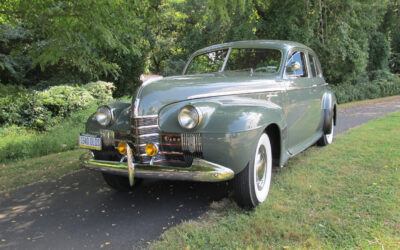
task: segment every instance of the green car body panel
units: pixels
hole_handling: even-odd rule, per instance
[[[88,120],[86,126],[86,133],[98,135],[104,130],[113,131],[118,141],[129,140],[132,132],[132,117],[156,117],[161,139],[163,135],[195,134],[201,136],[201,158],[207,161],[218,164],[230,169],[236,174],[242,171],[246,166],[257,145],[257,141],[270,125],[277,128],[275,138],[280,139],[272,149],[280,154],[275,154],[275,164],[281,166],[292,156],[300,152],[316,142],[323,134],[330,119],[336,119],[336,102],[335,95],[328,90],[322,72],[312,73],[310,67],[309,55],[313,56],[316,69],[320,71],[320,67],[316,54],[309,48],[299,43],[284,41],[242,41],[211,46],[195,52],[189,59],[183,75],[163,78],[146,82],[138,89],[131,102],[115,102],[106,104],[113,112],[113,121],[108,127],[100,126],[93,114]],[[278,72],[271,74],[249,74],[249,72],[219,72],[203,74],[189,75],[184,74],[190,62],[195,56],[212,51],[231,48],[261,48],[276,49],[280,51],[282,58]],[[298,51],[307,55],[307,62],[308,77],[292,77],[287,75],[286,70],[289,56]],[[189,130],[182,128],[178,121],[178,115],[181,109],[187,105],[191,105],[197,108],[202,113],[202,120],[196,128]]]

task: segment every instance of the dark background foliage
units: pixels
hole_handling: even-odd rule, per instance
[[[298,41],[307,45],[314,49],[320,57],[326,80],[334,86],[359,86],[360,82],[376,88],[376,81],[392,81],[397,77],[390,74],[375,73],[378,78],[372,76],[374,71],[400,74],[400,0],[310,0],[288,1],[266,0],[132,0],[123,1],[109,0],[40,0],[2,0],[0,4],[0,82],[5,85],[21,85],[29,89],[42,90],[54,85],[69,84],[84,84],[91,81],[101,80],[114,82],[116,87],[115,96],[130,95],[140,83],[139,76],[143,73],[170,75],[181,73],[186,60],[191,53],[200,48],[217,43],[240,40],[261,39],[274,39]],[[355,88],[349,87],[347,91],[338,92],[352,96]]]

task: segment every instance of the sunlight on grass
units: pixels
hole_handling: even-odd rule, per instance
[[[42,180],[46,180],[58,178],[66,174],[79,170],[79,157],[85,150],[81,149],[65,152],[52,154],[45,156],[30,159],[7,164],[0,164],[0,191],[3,191],[36,182]]]
[[[288,162],[288,167],[275,172],[268,201],[253,211],[248,212],[237,207],[233,200],[228,198],[213,204],[211,210],[199,221],[189,221],[169,230],[162,235],[162,240],[155,243],[152,247],[158,249],[232,248],[236,249],[295,248],[382,248],[389,249],[400,248],[400,129],[400,111],[376,120],[336,138],[334,144],[324,148],[312,147]]]

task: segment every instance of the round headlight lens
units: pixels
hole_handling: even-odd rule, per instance
[[[98,109],[96,114],[95,117],[98,123],[103,126],[106,126],[110,124],[112,120],[112,111],[107,107],[103,106]]]
[[[201,115],[200,110],[196,109],[195,107],[191,105],[187,105],[181,109],[178,115],[178,121],[181,127],[185,128],[186,129],[192,129],[196,127],[200,124],[201,120]]]

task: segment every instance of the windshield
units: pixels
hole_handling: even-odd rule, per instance
[[[264,73],[278,73],[281,60],[281,53],[279,50],[271,49],[232,49],[224,71],[248,71]]]
[[[238,49],[234,47],[231,51],[225,67],[224,71],[247,71],[253,73],[277,73],[279,70],[281,62],[281,51],[274,49],[266,49],[244,48]],[[220,50],[214,51],[199,55],[193,58],[186,70],[186,74],[195,74],[219,72],[222,71],[226,57],[228,53],[228,49],[224,49]]]
[[[186,74],[193,74],[208,73],[217,72],[221,71],[223,65],[228,51],[228,49],[223,49],[225,50],[219,50],[210,52],[196,56],[191,62],[187,69]]]

